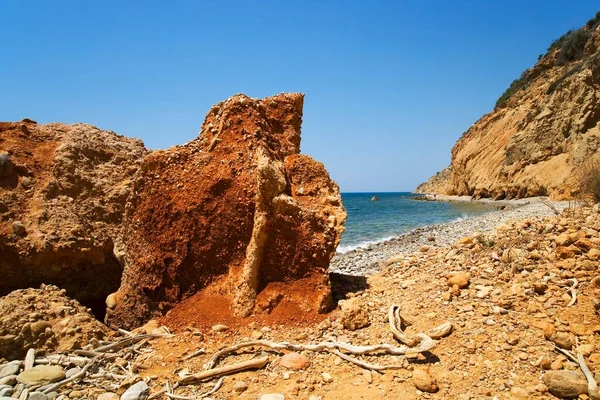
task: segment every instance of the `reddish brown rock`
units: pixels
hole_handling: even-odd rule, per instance
[[[41,125],[27,119],[16,123],[0,123],[0,277],[0,296],[16,289],[30,287],[39,287],[41,283],[51,283],[66,289],[68,295],[93,308],[100,318],[104,312],[104,298],[119,287],[122,268],[113,254],[114,240],[120,233],[125,204],[133,184],[132,179],[146,151],[141,141],[124,137],[84,124],[65,125],[56,123]]]
[[[300,370],[308,368],[311,364],[310,360],[305,356],[299,353],[291,352],[293,353],[288,353],[281,357],[279,361],[279,365],[287,369],[294,370]]]
[[[110,298],[112,308],[107,313],[107,321],[114,326],[131,327],[138,326],[151,317],[162,314],[184,299],[188,299],[185,306],[196,310],[195,314],[225,312],[240,316],[283,309],[291,315],[323,311],[330,307],[331,297],[328,276],[328,266],[338,244],[346,216],[337,185],[330,179],[323,165],[299,153],[303,94],[282,94],[261,100],[238,95],[216,105],[208,112],[199,137],[185,145],[149,154],[144,160],[127,213],[123,247],[124,273],[120,290]]]

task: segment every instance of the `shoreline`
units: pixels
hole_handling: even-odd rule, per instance
[[[503,208],[480,215],[472,216],[454,221],[417,228],[403,234],[342,253],[336,252],[330,263],[329,269],[330,273],[358,276],[370,275],[378,272],[382,268],[380,262],[400,254],[407,255],[417,252],[424,246],[430,248],[439,248],[449,246],[463,237],[492,231],[499,225],[509,221],[543,217],[554,215],[554,211],[547,203],[561,211],[569,206],[570,201],[551,201],[546,198],[536,197],[513,200],[503,200],[497,201],[489,199],[474,200],[467,196],[444,196],[435,200],[425,200],[429,201],[462,202],[478,202],[484,204],[495,204]]]

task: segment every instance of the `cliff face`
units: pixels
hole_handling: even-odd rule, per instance
[[[260,100],[238,95],[216,105],[208,112],[199,137],[185,145],[151,153],[144,159],[127,208],[123,238],[118,253],[125,267],[120,289],[108,298],[107,322],[114,326],[135,327],[152,317],[161,315],[181,301],[199,292],[216,301],[197,300],[195,313],[229,309],[233,315],[244,316],[257,312],[270,312],[280,307],[300,313],[325,311],[330,305],[331,297],[327,267],[339,242],[346,216],[339,191],[322,164],[299,154],[303,99],[302,94],[282,94]]]
[[[563,198],[571,196],[576,189],[575,177],[581,164],[596,154],[600,145],[600,15],[591,20],[581,29],[567,34],[553,43],[549,50],[534,67],[524,72],[500,98],[494,110],[475,123],[457,142],[452,150],[451,172],[437,175],[418,188],[418,192],[498,198],[517,198],[541,195]]]

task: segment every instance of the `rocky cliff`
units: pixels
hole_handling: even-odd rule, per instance
[[[152,317],[163,314],[181,301],[199,292],[201,297],[194,306],[195,313],[220,311],[241,316],[284,308],[293,314],[323,311],[330,307],[331,297],[327,267],[339,242],[346,216],[337,185],[330,179],[323,165],[299,153],[303,94],[283,94],[259,100],[237,95],[212,107],[207,115],[198,138],[182,146],[149,154],[144,160],[136,180],[125,218],[123,240],[117,248],[125,268],[120,289],[108,298],[107,322],[114,326],[133,327]]]
[[[92,307],[99,318],[104,315],[104,298],[119,287],[122,268],[113,254],[114,241],[120,234],[125,205],[133,186],[133,178],[147,150],[140,140],[128,138],[84,124],[65,125],[56,123],[41,125],[28,119],[15,123],[0,123],[0,296],[18,288],[39,287],[41,283],[54,284],[66,290],[67,294]]]
[[[524,72],[499,99],[494,110],[475,123],[457,142],[452,150],[451,170],[435,176],[417,189],[418,192],[498,198],[516,198],[540,195],[549,195],[555,198],[571,197],[577,190],[576,177],[581,165],[591,157],[596,155],[600,145],[600,13],[581,29],[569,32],[554,42],[534,67]]]

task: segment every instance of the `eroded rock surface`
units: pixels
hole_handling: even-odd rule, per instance
[[[0,277],[0,296],[17,288],[39,287],[41,283],[52,283],[66,289],[68,295],[93,308],[100,318],[104,314],[104,298],[119,286],[122,268],[113,255],[114,240],[120,233],[125,204],[133,185],[132,179],[146,151],[141,141],[125,137],[84,124],[67,125],[55,123],[42,125],[27,119],[16,123],[0,123]]]
[[[114,326],[129,327],[139,326],[147,319],[164,313],[176,304],[200,291],[215,301],[198,300],[197,312],[213,308],[228,310],[239,316],[246,316],[254,312],[270,312],[281,306],[292,312],[315,312],[328,310],[331,300],[327,266],[338,245],[346,216],[337,185],[330,179],[323,165],[299,153],[303,94],[282,94],[260,100],[238,95],[216,105],[208,112],[199,137],[185,145],[151,153],[144,159],[126,214],[124,239],[119,253],[125,265],[121,288],[109,298],[108,322]]]
[[[476,197],[513,198],[550,195],[556,198],[566,198],[578,190],[576,179],[582,165],[600,149],[600,45],[600,17],[596,16],[582,29],[570,32],[555,42],[535,66],[525,72],[514,82],[493,111],[483,117],[469,128],[453,147],[451,166],[418,187],[417,192],[434,194],[471,195]]]
[[[65,291],[51,285],[42,285],[40,289],[23,289],[14,291],[0,299],[0,358],[14,359],[23,357],[29,348],[35,348],[38,354],[55,351],[60,352],[78,349],[94,340],[99,340],[104,338],[108,330],[103,324],[96,320],[89,310],[65,295]]]

